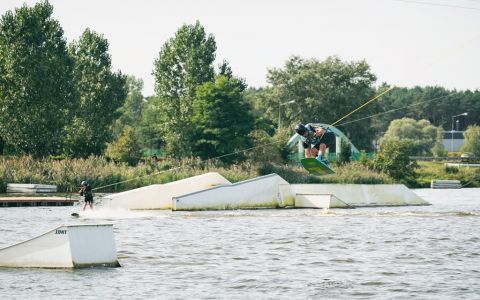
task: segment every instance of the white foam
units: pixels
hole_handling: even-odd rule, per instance
[[[88,208],[83,211],[78,211],[79,217],[85,219],[130,219],[149,218],[155,215],[153,211],[134,211],[126,209],[118,208],[110,208],[103,207],[97,208],[92,209]]]

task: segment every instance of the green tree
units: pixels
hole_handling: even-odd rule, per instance
[[[52,19],[53,7],[46,0],[31,7],[23,6],[12,11],[5,12],[0,21],[0,134],[6,143],[25,153],[31,154],[35,156],[43,156],[60,153],[62,146],[62,139],[64,132],[64,126],[70,122],[70,110],[74,104],[74,92],[72,80],[72,61],[68,54],[62,28],[57,20]]]
[[[191,127],[192,104],[197,86],[214,79],[214,72],[213,63],[215,58],[216,44],[214,38],[211,34],[207,36],[201,24],[197,21],[194,25],[184,25],[178,29],[174,37],[165,43],[160,50],[159,56],[155,61],[153,74],[156,80],[155,88],[159,101],[159,112],[161,119],[161,129],[166,145],[166,149],[169,154],[176,156],[191,156],[191,137],[184,134],[179,134],[179,130]]]
[[[250,107],[247,102],[243,99],[242,94],[245,88],[244,83],[235,78],[229,78],[224,75],[219,75],[214,82],[207,82],[197,88],[196,97],[194,103],[192,120],[194,131],[194,140],[190,136],[190,141],[193,145],[194,154],[203,158],[214,157],[231,153],[235,151],[242,150],[251,146],[251,139],[249,135],[253,128],[253,119],[250,113]],[[230,161],[239,157],[231,156],[221,159],[225,161]]]
[[[353,62],[344,62],[336,57],[330,57],[323,61],[312,59],[305,60],[299,57],[291,57],[282,69],[272,69],[268,71],[267,79],[271,86],[263,102],[265,113],[273,120],[278,119],[279,109],[280,104],[288,101],[295,100],[295,104],[282,106],[281,112],[281,119],[283,124],[318,122],[331,124],[372,98],[375,93],[372,85],[377,78],[371,73],[369,65],[365,61]],[[358,122],[353,126],[338,126],[353,142],[359,148],[372,149],[371,141],[374,129],[370,126],[372,120],[368,118]],[[378,109],[378,104],[374,102],[355,114],[352,118],[358,118],[375,113]]]
[[[403,119],[398,119],[391,122],[385,134],[380,141],[389,140],[405,140],[411,142],[412,146],[412,151],[410,152],[414,155],[431,155],[433,147],[437,148],[441,146],[437,144],[442,135],[443,130],[439,127],[435,127],[427,120],[421,120],[417,121],[409,118],[401,118]],[[437,153],[439,150],[435,149]]]
[[[273,136],[277,127],[277,119],[273,120],[270,115],[270,117],[266,115],[265,111],[265,107],[264,103],[268,100],[265,99],[268,97],[267,89],[263,88],[253,88],[251,87],[246,90],[244,94],[244,98],[250,105],[252,109],[252,114],[255,120],[255,129],[262,130],[269,134],[267,135]],[[291,131],[289,133],[291,136]]]
[[[284,161],[281,155],[282,155],[281,150],[278,146],[281,145],[285,145],[284,140],[278,143],[276,135],[273,137],[269,135],[264,130],[256,129],[249,134],[252,139],[253,147],[254,147],[251,151],[247,151],[246,154],[247,159],[254,162],[265,163],[276,163],[280,164]]]
[[[74,78],[79,100],[74,120],[68,128],[66,151],[68,155],[83,157],[102,154],[106,147],[106,143],[112,140],[111,126],[118,115],[117,109],[122,106],[127,95],[126,77],[119,72],[112,72],[111,59],[108,53],[108,42],[104,37],[87,28],[78,42],[74,42],[69,46],[69,51],[74,60]]]
[[[461,147],[461,151],[465,152],[469,152],[473,153],[476,157],[480,157],[480,126],[474,125],[468,127],[466,131],[464,132],[465,142],[463,146]]]
[[[340,164],[344,164],[350,162],[351,160],[352,153],[351,144],[344,139],[341,139],[340,143],[341,147],[341,151],[339,156],[338,159],[338,163]]]
[[[160,101],[158,97],[148,97],[144,106],[142,112],[141,120],[139,130],[141,134],[142,139],[142,143],[146,148],[150,149],[152,155],[153,150],[161,147],[164,143],[162,131],[162,125],[161,118],[159,113]]]
[[[142,92],[143,86],[143,79],[138,79],[133,76],[126,76],[126,82],[128,93],[125,102],[118,110],[120,117],[115,121],[114,128],[113,132],[115,137],[118,137],[123,131],[126,125],[135,128],[139,126],[142,118],[142,113],[145,102]]]
[[[411,161],[410,157],[413,145],[410,141],[402,140],[392,140],[385,140],[381,142],[380,149],[376,154],[373,161],[373,168],[389,175],[393,178],[400,180],[412,180],[415,176],[415,170],[418,166],[415,161]]]
[[[142,150],[139,144],[139,137],[137,133],[130,127],[126,126],[123,131],[119,138],[114,142],[108,145],[106,153],[106,156],[112,159],[117,162],[125,162],[132,166],[136,165],[142,156]]]

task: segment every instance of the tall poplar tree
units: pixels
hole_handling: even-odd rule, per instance
[[[123,105],[127,94],[126,77],[119,72],[112,72],[111,59],[108,51],[109,43],[102,35],[86,28],[78,42],[74,42],[69,46],[69,51],[74,60],[74,78],[76,91],[79,95],[75,118],[68,128],[66,151],[68,155],[80,157],[103,154],[107,143],[112,140],[112,132],[111,127],[118,114],[117,109]]]
[[[68,54],[62,28],[57,20],[52,19],[53,7],[46,1],[38,3],[32,7],[24,6],[5,13],[0,20],[0,136],[10,145],[22,152],[39,157],[59,153],[62,147],[64,129],[64,125],[69,123],[69,113],[75,98],[72,85],[72,61]]]
[[[214,38],[211,34],[207,35],[202,25],[198,21],[193,25],[184,25],[178,29],[174,37],[165,43],[160,50],[159,57],[155,60],[153,73],[156,82],[155,89],[159,100],[160,128],[166,144],[167,153],[179,157],[192,155],[191,138],[187,132],[191,125],[191,118],[196,87],[215,78],[213,64],[215,58],[216,44]]]

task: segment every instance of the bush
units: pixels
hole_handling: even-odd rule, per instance
[[[130,127],[126,126],[124,130],[118,140],[108,145],[106,153],[106,156],[112,159],[117,162],[125,162],[132,166],[136,165],[142,157],[142,150],[140,146],[140,141],[139,137],[134,130]]]
[[[352,154],[351,146],[352,145],[343,139],[341,139],[341,150],[340,154],[337,159],[337,163],[340,165],[350,162]]]
[[[455,174],[459,172],[459,168],[458,167],[450,166],[446,165],[445,168],[445,172],[451,174]]]
[[[465,142],[461,149],[461,151],[465,152],[469,152],[473,153],[475,157],[480,157],[480,126],[474,125],[468,127],[464,134],[465,140]]]
[[[274,138],[269,136],[265,131],[261,130],[254,130],[249,134],[253,141],[253,147],[254,147],[251,151],[247,151],[246,154],[247,159],[253,162],[272,162],[281,163],[282,161],[281,153],[279,147],[279,145]]]
[[[418,166],[415,161],[412,161],[409,157],[412,151],[413,144],[408,141],[392,139],[382,141],[379,152],[375,156],[373,162],[373,168],[387,174],[395,179],[402,180],[412,180],[415,176],[415,170]]]

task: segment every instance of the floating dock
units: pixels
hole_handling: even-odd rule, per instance
[[[123,192],[106,196],[103,198],[102,202],[105,207],[114,208],[139,209],[172,209],[172,198],[181,195],[203,190],[218,186],[229,185],[232,183],[216,172],[208,173],[164,184],[157,184],[144,187]]]
[[[7,186],[7,193],[56,193],[57,191],[57,187],[56,185],[36,184],[24,184],[12,183],[8,183]]]
[[[38,196],[15,196],[13,197],[0,197],[0,207],[15,207],[46,206],[72,206],[80,200],[67,197],[60,197]]]
[[[404,186],[400,184],[370,185],[354,184],[290,184],[277,174],[271,174],[243,181],[233,184],[217,173],[208,173],[203,175],[193,177],[161,185],[153,185],[117,194],[109,195],[104,205],[110,207],[132,209],[169,209],[176,211],[217,210],[271,208],[346,208],[386,206],[431,205]]]
[[[283,190],[283,196],[280,186],[289,184],[277,174],[271,174],[263,176],[229,185],[225,185],[178,196],[172,198],[172,210],[176,211],[181,210],[218,210],[241,209],[264,208],[281,208],[294,205],[293,197],[288,192],[288,190]]]
[[[344,208],[365,207],[388,206],[401,206],[424,205],[431,205],[429,203],[418,196],[402,184],[384,184],[380,185],[354,184],[290,184],[291,188],[296,200],[295,203],[297,208],[297,202],[303,198],[311,199],[322,196],[330,196],[330,202],[325,202],[313,201],[317,204],[311,208]],[[310,207],[303,204],[301,207]],[[318,207],[319,204],[323,207]]]
[[[462,187],[462,185],[460,181],[458,180],[431,180],[431,185],[429,186],[433,189],[461,189]]]
[[[61,226],[32,239],[1,249],[0,250],[0,267],[46,268],[76,268],[97,266],[114,267],[119,267],[112,228],[112,224],[103,224],[99,225],[77,225]]]

